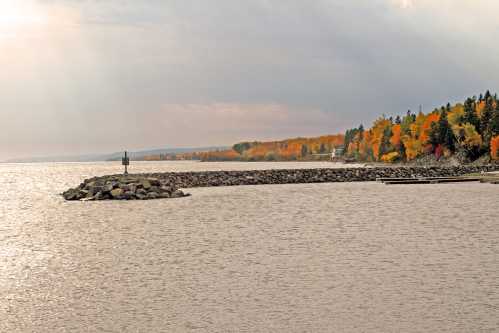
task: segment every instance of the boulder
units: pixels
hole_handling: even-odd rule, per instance
[[[137,191],[137,187],[136,184],[132,183],[128,185],[128,190],[133,193],[135,193]]]
[[[159,187],[157,186],[151,186],[151,189],[150,187],[149,192],[160,193],[161,193],[161,191]]]
[[[140,186],[141,185],[143,189],[148,190],[152,187],[152,184],[147,180],[143,180],[140,182]]]
[[[71,189],[63,193],[63,198],[64,196],[65,200],[71,201],[75,200],[79,200],[79,193],[78,191],[74,189]]]
[[[90,194],[90,191],[83,189],[79,191],[79,197],[85,198],[92,197],[93,197],[93,194]]]
[[[136,199],[136,197],[135,193],[131,192],[132,191],[128,191],[123,194],[123,198],[127,200],[132,200]]]
[[[93,196],[97,193],[102,191],[103,189],[103,187],[95,185],[89,185],[84,188],[89,191],[89,195]]]
[[[147,178],[147,181],[153,186],[161,186],[161,181],[160,183],[159,179],[155,178]]]
[[[109,193],[114,189],[114,185],[112,184],[107,184],[105,185],[101,187],[100,186],[100,191],[104,193]]]
[[[161,193],[171,193],[175,190],[171,187],[167,186],[161,186],[159,189]]]
[[[185,196],[183,192],[181,190],[177,190],[175,191],[171,194],[172,199],[173,198],[178,198],[183,197]]]
[[[157,199],[159,196],[159,194],[154,192],[149,192],[146,197],[148,198],[146,199]]]
[[[136,183],[138,180],[135,178],[123,178],[119,181],[124,184],[129,184]]]
[[[113,189],[110,193],[113,198],[118,199],[122,197],[124,193],[124,191],[122,189],[118,188],[117,189]]]
[[[119,188],[123,190],[125,192],[130,191],[130,188],[128,184],[126,184],[120,183],[119,186]]]

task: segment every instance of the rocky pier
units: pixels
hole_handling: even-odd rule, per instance
[[[117,175],[98,177],[86,180],[76,188],[64,192],[63,197],[67,200],[142,200],[172,198],[177,198],[187,196],[178,188],[276,184],[324,183],[333,182],[356,182],[375,181],[380,178],[456,177],[472,173],[499,171],[499,165],[441,167],[385,167],[363,168],[305,169],[284,169],[241,171],[218,171],[140,174],[127,176]]]
[[[172,198],[176,198],[189,196],[177,188],[170,182],[166,179],[160,179],[152,177],[146,177],[141,175],[133,176],[127,176],[113,175],[109,176],[97,177],[86,180],[76,188],[70,189],[62,194],[65,199],[71,201],[81,200],[82,201],[119,200],[146,200]]]

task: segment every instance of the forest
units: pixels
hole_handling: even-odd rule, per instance
[[[451,106],[450,103],[427,114],[420,112],[416,114],[409,111],[403,116],[389,117],[383,116],[377,119],[370,129],[365,129],[361,126],[346,131],[345,138],[346,155],[359,161],[404,162],[412,161],[425,156],[430,156],[437,160],[454,156],[458,157],[460,162],[472,162],[479,158],[499,160],[499,106],[497,94],[493,95],[488,91],[483,95],[467,98],[464,102]]]
[[[368,130],[363,125],[347,130],[345,134],[329,135],[311,138],[296,138],[279,141],[259,142],[241,142],[233,145],[231,149],[226,150],[158,156],[148,156],[147,160],[171,159],[213,161],[282,161],[327,159],[333,148],[343,148],[345,158],[361,162],[405,163],[429,158],[438,161],[454,157],[461,163],[466,163],[481,159],[485,162],[491,160],[499,160],[499,103],[497,95],[488,92],[468,98],[462,103],[453,105],[449,103],[426,114],[421,111],[414,113],[409,110],[405,114],[388,117],[384,115],[378,118]]]
[[[342,146],[344,143],[344,135],[340,134],[336,135],[330,135],[311,138],[296,138],[279,141],[259,142],[243,142],[234,144],[231,150],[215,152],[201,153],[200,160],[211,161],[222,161],[226,160],[247,161],[285,161],[302,160],[321,159],[322,156],[328,159],[328,155],[334,147]]]
[[[257,141],[249,142],[241,142],[233,145],[231,149],[205,152],[198,152],[179,154],[157,155],[147,156],[145,159],[150,161],[155,160],[191,160],[214,161],[280,161],[311,160],[328,159],[329,155],[333,148],[343,146],[344,142],[344,134],[338,134],[309,138],[296,138],[279,141],[275,141],[261,142]]]

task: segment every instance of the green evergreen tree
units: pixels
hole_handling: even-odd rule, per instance
[[[499,104],[497,101],[496,103],[496,107],[493,114],[492,118],[490,122],[490,127],[492,136],[494,137],[498,135],[499,135]]]
[[[493,105],[493,100],[489,97],[485,102],[485,106],[482,112],[480,120],[480,130],[484,143],[485,149],[488,149],[492,135],[492,131],[491,126],[493,116],[495,111]]]
[[[349,146],[354,140],[359,130],[360,129],[355,128],[354,129],[350,129],[346,131],[345,136],[344,143],[346,151],[347,150]]]
[[[415,118],[411,113],[411,111],[409,110],[406,115],[407,116],[403,117],[401,124],[401,129],[402,135],[406,135],[410,133],[410,126],[413,122],[414,124]]]
[[[432,146],[432,147],[433,152],[440,143],[441,145],[440,136],[439,124],[435,122],[434,122],[431,124],[431,128],[429,134],[429,142]]]
[[[363,140],[364,134],[364,127],[361,123],[358,128],[359,138],[361,140]]]
[[[320,144],[319,153],[322,154],[326,153],[327,149],[326,151],[326,147],[324,143],[322,143]]]
[[[472,124],[478,131],[479,129],[479,124],[480,122],[476,113],[475,109],[474,100],[470,98],[467,98],[464,104],[464,111],[463,122]]]
[[[308,154],[308,149],[307,145],[302,145],[301,148],[301,155],[302,157],[306,157]]]
[[[253,145],[249,142],[241,142],[243,143],[238,143],[232,146],[233,150],[237,152],[241,155],[247,150],[251,148],[252,146]]]
[[[490,97],[491,99],[491,95],[489,90],[487,90],[484,96],[484,100],[487,101]]]
[[[438,139],[440,144],[452,151],[456,150],[455,149],[455,139],[447,117],[448,115],[447,111],[450,107],[443,109],[440,115],[440,118],[438,122]]]
[[[390,127],[388,127],[384,130],[382,139],[379,151],[379,154],[378,159],[379,159],[384,155],[388,153],[392,150],[391,147],[390,138],[391,138],[393,134],[391,129],[391,125]]]
[[[405,145],[401,142],[399,146],[399,153],[402,160],[405,160],[406,158],[406,150]]]

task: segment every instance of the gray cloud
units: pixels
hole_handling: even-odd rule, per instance
[[[30,4],[45,20],[44,26],[11,28],[7,38],[0,23],[0,66],[9,74],[0,76],[0,158],[21,155],[78,152],[96,152],[120,149],[213,144],[229,144],[238,140],[334,133],[361,122],[368,123],[380,114],[402,113],[421,104],[428,108],[488,89],[495,89],[499,80],[493,75],[499,69],[496,61],[499,50],[494,41],[499,25],[493,16],[499,5],[488,1],[441,0],[399,0],[347,1],[338,0],[290,1],[259,0],[255,1],[147,1],[115,0],[101,1],[39,0]]]

